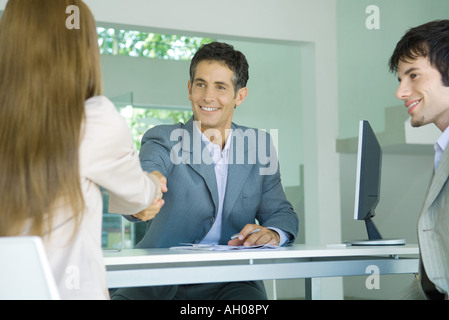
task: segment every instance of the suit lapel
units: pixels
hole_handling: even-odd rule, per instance
[[[183,138],[182,146],[183,158],[189,160],[185,162],[203,178],[209,190],[215,206],[215,213],[218,209],[219,201],[218,196],[218,192],[213,162],[205,145],[201,138],[201,135],[194,126],[193,117],[186,123],[185,128],[188,135]]]
[[[223,207],[223,221],[227,218],[241,192],[254,163],[257,152],[257,143],[248,139],[248,143],[244,143],[244,150],[235,150],[240,144],[232,142],[239,141],[244,141],[245,139],[242,129],[233,124],[232,127],[233,131],[233,135],[230,148],[230,153],[226,191]],[[185,125],[187,135],[183,137],[182,146],[182,155],[185,162],[203,178],[209,190],[215,206],[215,213],[219,207],[218,191],[213,163],[209,153],[198,131],[194,127],[193,116]],[[243,152],[243,159],[245,159],[242,164],[242,156],[241,152]],[[206,149],[203,153],[204,147]]]
[[[435,200],[438,195],[446,182],[449,175],[449,148],[446,148],[441,159],[436,172],[434,174],[427,194],[426,199],[424,203],[423,212],[427,211],[432,204]]]
[[[248,139],[248,144],[244,143],[244,150],[235,150],[240,144],[235,141],[244,141],[244,137],[242,129],[239,128],[233,124],[232,128],[233,130],[233,135],[231,143],[228,170],[228,174],[226,188],[226,193],[223,206],[223,222],[230,213],[237,199],[241,194],[244,185],[251,170],[253,165],[251,161],[248,161],[248,145],[252,155],[256,155],[256,146],[250,143],[252,139]],[[243,151],[243,159],[245,159],[242,164],[242,154],[238,153]]]

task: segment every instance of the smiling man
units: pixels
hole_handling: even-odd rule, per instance
[[[406,108],[411,117],[411,124],[415,127],[422,126],[431,123],[435,124],[443,133],[449,124],[449,87],[443,84],[441,74],[431,63],[427,57],[418,57],[411,61],[399,61],[398,66],[398,75],[400,84],[396,94],[398,98],[403,100]]]
[[[191,79],[188,83],[189,99],[191,101],[194,118],[200,125],[202,133],[206,133],[208,140],[214,140],[211,136],[217,129],[222,141],[211,141],[217,144],[221,144],[222,149],[224,147],[226,139],[230,132],[234,110],[236,106],[240,105],[246,97],[248,92],[246,86],[234,88],[234,72],[220,62],[212,60],[203,60],[196,64],[192,64]]]
[[[167,248],[187,243],[200,244],[241,245],[245,246],[269,244],[274,245],[288,245],[294,241],[298,230],[298,219],[283,191],[278,166],[274,170],[266,171],[268,163],[261,161],[259,155],[268,152],[277,163],[276,153],[270,137],[266,132],[237,125],[232,120],[235,109],[243,103],[248,93],[246,85],[249,77],[247,60],[243,54],[226,43],[213,42],[200,48],[191,61],[190,76],[187,86],[193,113],[193,117],[185,124],[158,126],[149,130],[143,137],[140,158],[143,169],[148,172],[159,170],[167,179],[167,191],[164,195],[164,205],[157,216],[148,222],[145,236],[136,247],[141,248]],[[262,280],[245,282],[217,283],[156,287],[119,289],[111,298],[116,299],[245,299],[253,300],[267,299]]]
[[[420,250],[420,271],[421,287],[427,299],[439,299],[448,298],[449,286],[449,186],[447,182],[449,177],[449,151],[447,147],[449,139],[449,20],[442,20],[427,23],[409,30],[398,43],[390,61],[390,71],[398,73],[399,86],[396,93],[397,98],[403,100],[411,119],[412,126],[417,127],[432,123],[440,129],[442,134],[435,145],[434,175],[425,200],[418,223],[418,234]],[[418,298],[418,294],[410,297]]]

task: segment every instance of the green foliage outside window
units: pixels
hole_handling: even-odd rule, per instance
[[[100,54],[121,55],[125,55],[135,57],[140,57],[157,58],[175,60],[190,60],[200,46],[213,40],[209,38],[179,36],[129,30],[123,30],[111,28],[103,28],[99,27],[97,31],[99,38]]]

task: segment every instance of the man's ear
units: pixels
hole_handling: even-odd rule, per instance
[[[192,81],[188,80],[188,97],[190,102],[191,100],[191,91],[192,87],[191,82]]]
[[[236,106],[238,106],[243,103],[243,102],[247,96],[248,95],[248,91],[247,87],[244,87],[240,89],[239,90],[237,93],[236,102]]]

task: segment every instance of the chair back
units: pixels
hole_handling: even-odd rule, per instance
[[[60,297],[57,288],[42,241],[41,237],[0,237],[0,300],[58,300]]]

